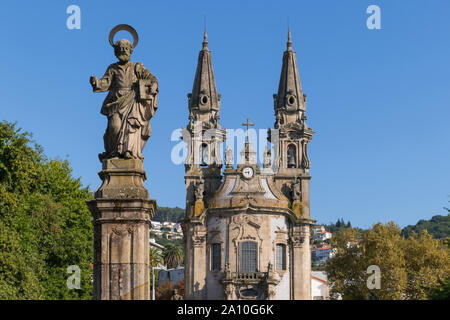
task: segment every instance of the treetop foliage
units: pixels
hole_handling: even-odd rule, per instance
[[[352,227],[351,223],[349,220],[346,224],[343,218],[340,219],[338,219],[336,223],[325,224],[324,226],[326,230],[332,233],[335,233],[343,229]]]
[[[422,220],[418,221],[415,225],[409,225],[403,229],[402,233],[405,237],[409,237],[412,233],[412,232],[419,233],[424,230],[427,230],[429,234],[430,234],[436,239],[444,239],[450,236],[450,213],[446,215],[437,215],[433,216],[430,220]]]
[[[155,215],[152,220],[155,221],[162,222],[166,222],[166,221],[179,223],[184,217],[185,213],[185,209],[180,208],[176,207],[175,208],[165,207],[158,207],[157,212],[156,210]]]
[[[334,256],[328,260],[325,267],[331,285],[331,297],[346,299],[367,299],[374,296],[379,299],[406,300],[427,299],[431,288],[435,288],[450,275],[449,250],[447,246],[442,245],[440,241],[435,239],[424,229],[419,235],[413,231],[407,239],[403,236],[400,228],[392,222],[386,224],[378,223],[361,235],[358,230],[351,228],[344,229],[334,234],[331,243],[334,250]],[[367,272],[368,267],[376,265],[380,268],[381,285],[379,289],[369,289],[366,282],[370,276]]]
[[[170,242],[165,245],[165,248],[162,255],[165,263],[166,263],[168,269],[176,268],[176,267],[182,263],[183,263],[184,257],[184,250],[183,246],[173,242]]]
[[[72,170],[67,160],[49,159],[44,155],[41,147],[33,141],[30,133],[23,132],[10,122],[2,121],[0,125],[0,299],[92,299],[91,266],[93,259],[93,236],[90,212],[84,202],[93,197],[87,188],[83,188],[79,179],[74,179],[71,175]],[[81,289],[68,290],[66,282],[70,275],[65,272],[70,265],[78,265],[81,270]]]

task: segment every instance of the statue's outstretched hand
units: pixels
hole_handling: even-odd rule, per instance
[[[96,85],[97,79],[95,76],[91,76],[90,79],[90,83],[92,86],[93,87]]]

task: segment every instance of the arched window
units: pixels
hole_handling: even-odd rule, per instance
[[[286,245],[284,244],[276,244],[276,269],[279,270],[286,270]]]
[[[211,245],[211,269],[217,271],[221,269],[221,244],[219,243],[215,243]]]
[[[200,161],[200,166],[207,166],[209,162],[208,161],[208,145],[204,143],[204,144],[201,145],[199,157]]]
[[[239,246],[240,256],[240,262],[239,271],[242,272],[257,272],[257,243],[252,241],[248,241],[244,242],[240,242]]]
[[[297,167],[296,152],[296,146],[292,144],[290,144],[289,146],[288,144],[287,155],[287,167],[290,168],[295,168]]]

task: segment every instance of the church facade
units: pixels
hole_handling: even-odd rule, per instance
[[[254,300],[311,300],[311,279],[310,228],[316,222],[310,218],[309,188],[310,178],[309,172],[310,164],[307,147],[314,133],[306,124],[306,96],[302,92],[295,53],[292,48],[290,31],[288,37],[287,48],[284,53],[278,93],[274,95],[274,105],[275,123],[268,136],[271,148],[266,147],[262,167],[257,162],[256,153],[247,136],[239,163],[234,167],[234,154],[228,147],[222,162],[222,149],[226,136],[226,130],[220,127],[220,107],[221,95],[217,93],[211,58],[205,30],[203,47],[200,52],[192,92],[188,95],[189,105],[189,122],[182,139],[188,144],[188,155],[185,163],[186,203],[186,215],[182,223],[185,249],[185,299]],[[251,125],[247,119],[247,129]]]

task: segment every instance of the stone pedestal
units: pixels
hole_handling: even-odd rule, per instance
[[[93,216],[94,232],[94,300],[150,300],[149,257],[149,234],[151,226],[151,220],[157,207],[155,200],[149,200],[148,191],[144,188],[143,183],[146,178],[141,160],[108,159],[103,161],[102,168],[99,174],[103,182],[102,186],[95,192],[95,199],[87,202]]]

